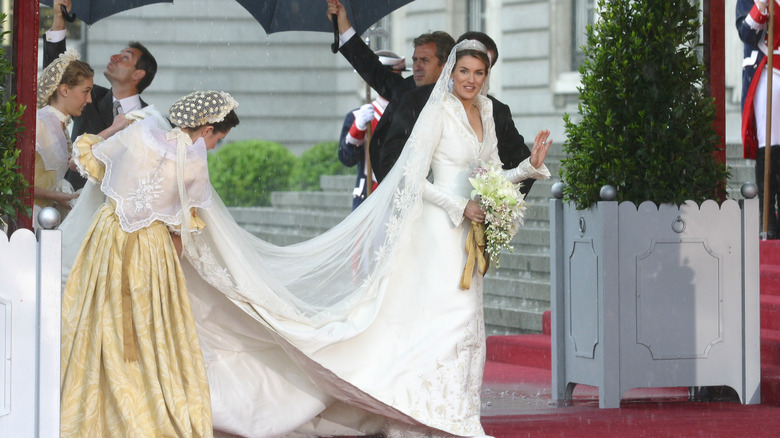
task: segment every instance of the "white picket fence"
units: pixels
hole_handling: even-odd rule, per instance
[[[12,233],[10,240],[0,230],[0,354],[2,358],[0,362],[0,437],[52,437],[59,437],[60,385],[61,263],[61,232],[57,230],[39,230],[36,235],[25,228]]]

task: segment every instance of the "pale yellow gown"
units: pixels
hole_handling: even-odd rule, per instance
[[[61,401],[61,437],[213,437],[209,390],[203,359],[180,262],[169,231],[169,224],[156,220],[131,233],[124,230],[117,213],[117,201],[109,198],[93,218],[67,282],[63,299]],[[87,135],[77,141],[80,167],[97,180],[103,180],[106,166],[92,154],[91,147],[101,138]],[[202,222],[195,216],[193,228],[202,227]],[[129,133],[124,140],[142,141]]]

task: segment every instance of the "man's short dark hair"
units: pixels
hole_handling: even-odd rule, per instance
[[[493,39],[486,34],[482,32],[470,31],[463,34],[458,38],[457,43],[459,43],[464,40],[476,40],[480,42],[485,46],[487,50],[493,52],[493,57],[491,67],[496,64],[499,54],[497,46]]]
[[[136,69],[144,70],[145,74],[144,77],[140,80],[137,86],[137,90],[139,94],[150,85],[156,74],[157,68],[157,63],[155,59],[148,49],[140,43],[136,41],[132,41],[128,43],[128,47],[138,50],[141,54],[136,63]]]
[[[436,46],[436,51],[435,55],[439,60],[439,65],[443,65],[446,61],[455,43],[454,39],[447,33],[443,31],[434,31],[434,32],[423,34],[413,40],[413,44],[415,48],[421,45],[432,43]]]

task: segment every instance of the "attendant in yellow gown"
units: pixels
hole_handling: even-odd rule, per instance
[[[131,123],[120,115],[113,125],[97,136],[86,134],[75,140],[74,160],[80,171],[92,181],[98,183],[108,199],[95,215],[68,278],[63,299],[61,407],[61,437],[213,437],[209,389],[203,359],[180,262],[181,242],[204,227],[196,210],[211,207],[212,189],[208,179],[206,152],[214,147],[238,122],[235,100],[225,92],[208,91],[193,93],[182,98],[171,107],[168,117],[177,128],[169,131],[159,129],[152,117]]]
[[[93,86],[94,70],[85,62],[81,61],[77,52],[71,49],[60,55],[58,59],[44,69],[38,82],[37,99],[36,151],[34,185],[34,211],[33,218],[37,227],[37,213],[41,207],[54,206],[64,216],[70,208],[70,201],[78,196],[70,191],[59,189],[68,168],[71,151],[71,144],[66,128],[72,116],[79,116],[87,104],[91,102],[91,90]]]

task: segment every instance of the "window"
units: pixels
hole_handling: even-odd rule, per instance
[[[467,0],[466,21],[466,29],[470,31],[484,31],[485,27],[485,0]]]
[[[587,25],[593,24],[597,16],[596,4],[595,0],[550,0],[551,8],[551,82],[553,91],[558,97],[556,105],[562,107],[576,104],[577,88],[580,84],[578,69],[584,60],[584,53],[582,49],[586,42],[586,29]]]
[[[389,14],[381,19],[363,34],[364,40],[368,42],[372,50],[390,50],[391,42],[391,25],[392,21]]]
[[[571,28],[573,33],[571,38],[572,44],[571,51],[572,55],[571,64],[571,70],[576,71],[584,60],[584,54],[582,48],[587,43],[586,30],[586,26],[594,24],[594,0],[572,0],[572,11],[573,9]]]

